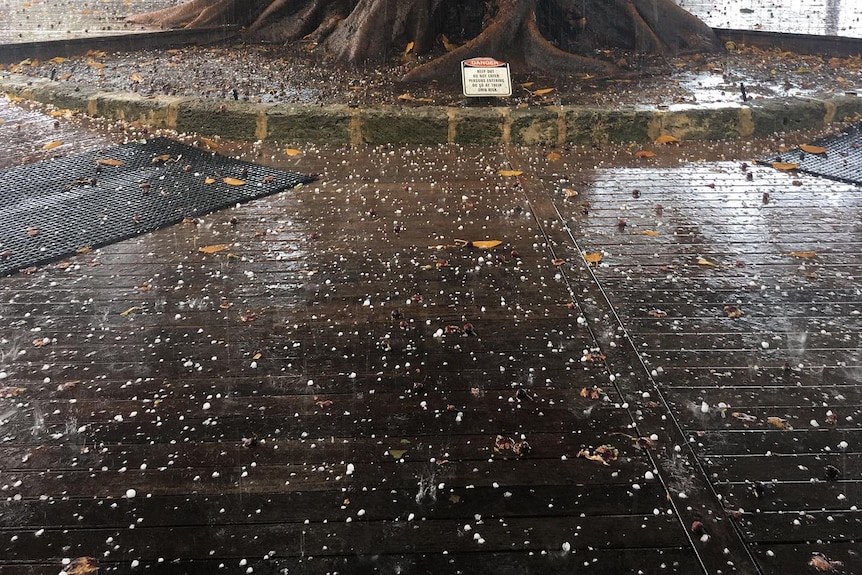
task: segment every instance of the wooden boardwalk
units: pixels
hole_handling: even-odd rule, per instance
[[[2,343],[0,425],[0,575],[78,570],[82,556],[99,561],[100,573],[807,573],[823,560],[837,573],[862,572],[860,553],[860,278],[859,189],[730,162],[680,163],[729,150],[661,147],[647,162],[621,150],[574,150],[510,149],[308,149],[296,158],[267,147],[259,160],[322,176],[315,184],[0,280]],[[44,128],[38,116],[18,117],[1,107],[0,142],[21,125]],[[503,241],[492,250],[451,247],[455,239]],[[578,456],[602,446],[619,450],[606,464]],[[76,137],[79,149],[108,139]],[[585,263],[582,253],[601,253],[599,265]],[[207,255],[199,247],[223,244],[230,248]],[[523,171],[519,177],[501,176],[499,168]],[[222,149],[255,157],[256,149]]]

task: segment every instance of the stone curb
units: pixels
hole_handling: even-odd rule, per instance
[[[431,106],[417,107],[385,106],[354,108],[341,105],[320,106],[287,104],[266,104],[161,96],[148,98],[132,93],[104,92],[88,86],[79,86],[24,76],[0,74],[0,90],[15,96],[110,119],[141,122],[154,128],[166,128],[185,133],[245,140],[276,140],[288,142],[324,144],[507,144],[547,144],[625,142],[646,142],[666,134],[685,140],[719,140],[767,136],[777,133],[822,127],[830,123],[848,121],[862,115],[862,98],[854,96],[836,96],[825,99],[805,98],[783,98],[758,100],[745,105],[664,110],[626,108],[614,109],[575,106],[468,108]]]

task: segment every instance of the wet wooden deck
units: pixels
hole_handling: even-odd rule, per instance
[[[658,147],[656,159],[636,160],[626,149],[558,150],[559,160],[540,149],[306,149],[296,158],[267,147],[258,160],[322,176],[318,183],[0,281],[2,344],[0,420],[0,574],[58,573],[66,558],[95,557],[104,573],[807,573],[812,559],[844,562],[834,572],[860,572],[860,318],[860,198],[858,188],[740,166],[750,149]],[[1,110],[0,138],[54,127],[52,121]],[[501,239],[496,249],[431,248],[457,239]],[[619,458],[606,465],[577,456],[604,444],[619,449]],[[75,131],[78,149],[111,139]],[[36,151],[42,143],[20,140],[16,158]],[[198,247],[230,243],[226,251],[204,255]],[[687,162],[737,153],[738,161]],[[603,254],[597,267],[583,261],[584,252]],[[520,456],[510,447],[525,440],[532,450]],[[520,177],[499,176],[500,168],[524,171]],[[726,305],[740,309],[741,317],[727,318]],[[581,394],[599,387],[598,400]]]

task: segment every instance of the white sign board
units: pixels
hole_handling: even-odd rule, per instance
[[[492,58],[483,57],[462,61],[461,66],[462,74],[463,94],[468,97],[508,97],[512,95],[512,85],[509,64]]]

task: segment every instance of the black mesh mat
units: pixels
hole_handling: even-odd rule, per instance
[[[312,180],[306,176],[282,171],[209,153],[166,138],[157,138],[144,143],[134,143],[76,156],[56,159],[0,171],[0,275],[68,256],[83,248],[96,248],[179,222],[186,217],[197,216],[253,199],[273,194]],[[225,177],[245,181],[244,186],[225,183]]]
[[[812,142],[812,145],[824,148],[828,151],[824,154],[816,154],[808,153],[797,148],[770,158],[761,163],[770,164],[777,162],[782,162],[799,164],[798,171],[843,182],[862,185],[862,121],[844,130],[841,134],[822,138]]]

